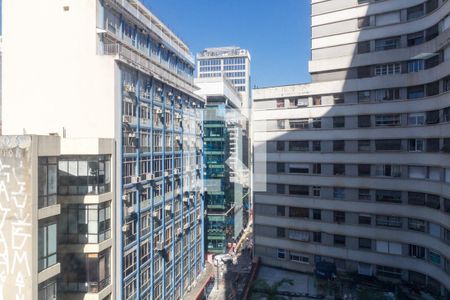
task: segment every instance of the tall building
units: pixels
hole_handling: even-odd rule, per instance
[[[252,105],[251,96],[251,74],[250,70],[251,64],[251,57],[249,51],[238,47],[222,47],[218,48],[208,48],[197,54],[197,78],[211,78],[226,77],[232,84],[242,97],[242,109],[246,116],[248,116],[247,111],[251,109]]]
[[[114,256],[113,239],[115,232],[112,205],[114,186],[110,179],[114,177],[110,162],[114,160],[114,141],[106,139],[62,139],[56,136],[0,136],[0,186],[1,204],[0,242],[1,248],[0,263],[1,281],[0,296],[4,299],[82,299],[111,299],[114,279],[110,258]]]
[[[450,70],[449,53],[450,2],[439,0],[396,1],[342,0],[320,1],[312,0],[312,46],[309,67],[313,83],[258,89],[254,90],[255,185],[259,190],[255,196],[255,250],[265,264],[311,273],[322,260],[334,264],[338,271],[354,272],[396,282],[406,281],[435,295],[450,298],[450,166],[448,158],[450,147],[449,123],[450,119]]]
[[[193,77],[195,61],[186,44],[143,5],[138,1],[126,0],[82,1],[64,1],[54,0],[26,3],[22,1],[4,0],[3,5],[3,122],[5,134],[19,134],[58,135],[64,138],[111,138],[115,143],[112,155],[111,210],[114,214],[116,235],[111,238],[115,255],[105,256],[115,276],[108,288],[112,289],[111,299],[180,299],[195,283],[204,266],[203,205],[202,110],[203,100],[194,93]],[[63,293],[67,290],[78,292],[78,299],[88,290],[85,278],[69,272],[65,274],[63,257],[58,257],[61,267],[57,285],[58,298],[67,299]],[[95,218],[95,212],[88,208],[81,206],[67,210],[68,216],[78,216],[78,221],[72,217],[62,218],[60,227],[67,227],[69,232],[86,230],[84,217]],[[85,189],[85,179],[80,179],[79,183],[69,181],[68,190],[58,191],[58,197],[65,193],[87,205],[93,201],[90,188]],[[77,174],[86,171],[86,161],[65,162],[57,157],[59,173]],[[98,247],[85,246],[88,261],[95,258],[89,254],[106,248],[105,242],[100,242]],[[67,237],[67,244],[87,241],[77,235]],[[108,299],[108,295],[99,292],[93,299]],[[76,254],[66,263],[83,261]],[[67,252],[80,250],[78,246],[64,248]],[[82,143],[73,146],[82,153]],[[38,45],[30,53],[30,45]],[[88,159],[87,165],[88,171],[92,163]],[[30,34],[30,27],[35,32],[40,34]]]
[[[198,94],[206,99],[203,121],[204,130],[205,184],[205,203],[207,211],[206,230],[206,251],[210,254],[223,254],[234,248],[248,222],[249,192],[248,165],[243,164],[244,154],[248,148],[244,148],[248,143],[247,118],[242,115],[241,107],[242,99],[230,82],[224,77],[195,79],[195,84],[199,87]]]

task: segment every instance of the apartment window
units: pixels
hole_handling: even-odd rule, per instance
[[[439,123],[440,119],[440,111],[438,110],[433,110],[435,111],[430,111],[426,112],[426,123],[429,124],[435,124]]]
[[[443,141],[443,145],[441,150],[446,153],[450,153],[450,138],[444,138]]]
[[[400,114],[387,114],[385,115],[376,115],[375,118],[375,126],[379,127],[390,126],[399,126],[400,124]]]
[[[286,232],[285,228],[279,227],[277,227],[277,238],[285,238],[286,236]]]
[[[389,64],[375,65],[375,76],[380,76],[389,75],[400,74],[401,72],[401,64],[399,63],[393,63]]]
[[[361,152],[369,152],[371,149],[371,144],[370,140],[358,140],[358,151]]]
[[[321,193],[321,187],[319,186],[313,186],[312,188],[313,192],[313,196],[316,197],[320,197]]]
[[[400,166],[398,165],[376,165],[375,171],[375,175],[378,177],[400,177],[401,175]]]
[[[434,96],[439,94],[439,85],[440,87],[439,81],[437,81],[430,83],[426,84],[426,95],[429,96]]]
[[[450,76],[445,78],[444,77],[443,84],[443,91],[446,92],[450,91]]]
[[[376,193],[376,201],[381,202],[401,203],[401,193],[400,191],[382,190],[377,190]]]
[[[321,150],[321,141],[312,141],[312,151],[316,152],[320,152]]]
[[[309,262],[309,258],[295,253],[290,252],[290,260],[294,262],[307,264]]]
[[[416,231],[425,232],[426,232],[426,222],[422,220],[416,219],[410,219],[412,218],[408,219],[408,229]]]
[[[370,53],[371,49],[370,41],[364,41],[362,42],[358,42],[358,54]]]
[[[346,244],[346,237],[342,235],[336,235],[335,233],[334,238],[334,245],[337,246],[345,246]]]
[[[359,189],[358,192],[358,199],[364,201],[370,201],[371,199],[370,190],[368,189]]]
[[[426,114],[424,113],[410,113],[412,114],[408,114],[408,125],[415,126],[425,125],[425,120]]]
[[[277,255],[278,259],[283,259],[284,261],[285,257],[285,250],[283,249],[277,249]]]
[[[371,249],[372,247],[372,241],[371,239],[363,238],[359,238],[359,249]]]
[[[40,224],[38,230],[38,266],[39,272],[57,263],[57,222],[51,221],[46,223]]]
[[[333,150],[334,152],[338,152],[345,151],[345,141],[343,140],[334,140],[333,143]]]
[[[414,257],[420,259],[425,259],[425,249],[424,247],[415,245],[409,244],[409,256]]]
[[[450,122],[450,107],[446,107],[448,108],[444,108],[443,113],[443,122]]]
[[[285,123],[286,120],[279,120],[275,121],[277,122],[277,129],[285,129],[285,125],[286,121]]]
[[[401,228],[402,226],[402,219],[401,217],[391,216],[377,215],[376,218],[376,225],[379,226],[384,226],[388,227]]]
[[[57,298],[57,281],[55,280],[51,280],[51,279],[46,281],[39,284],[38,289],[38,300],[56,300]]]
[[[358,28],[360,28],[369,27],[370,25],[370,16],[368,16],[364,17],[358,18]]]
[[[345,217],[345,212],[341,211],[334,211],[333,214],[334,222],[337,223],[345,223],[346,218]]]
[[[303,185],[289,185],[289,194],[292,195],[303,195],[308,196],[309,194],[309,186]]]
[[[409,47],[421,44],[425,41],[424,31],[418,31],[420,32],[412,33],[407,35],[407,43],[408,47]]]
[[[280,194],[285,194],[285,185],[281,184],[277,184],[276,187],[277,193]]]
[[[372,66],[362,66],[357,68],[357,74],[358,78],[367,78],[372,76],[371,67]]]
[[[359,164],[358,167],[358,176],[362,177],[365,176],[370,176],[371,174],[371,165],[369,164]]]
[[[400,279],[402,275],[402,271],[401,269],[384,266],[377,265],[376,270],[377,275],[379,276],[396,279]]]
[[[277,206],[277,216],[285,216],[285,206]]]
[[[429,58],[424,61],[424,67],[425,69],[429,69],[434,67],[440,64],[441,60],[441,56],[439,53],[435,53],[432,57]],[[437,81],[437,84],[439,88],[439,81]]]
[[[425,193],[412,192],[408,192],[408,203],[414,205],[425,205],[426,201],[426,197]]]
[[[319,220],[323,219],[321,217],[321,212],[323,212],[319,209],[313,209],[313,219],[315,220]]]
[[[430,250],[428,254],[429,258],[429,260],[433,263],[437,265],[441,265],[441,256],[436,252]]]
[[[375,143],[375,147],[376,151],[400,151],[402,148],[401,144],[402,146],[401,140],[395,140],[391,139],[393,140],[376,140]]]
[[[396,100],[400,99],[400,92],[399,88],[391,88],[387,89],[379,89],[375,91],[375,100],[378,101],[389,101]]]
[[[309,120],[305,118],[306,119],[295,119],[289,120],[289,125],[291,129],[308,129],[309,125]]]
[[[321,128],[321,118],[313,118],[312,121],[312,127],[317,129],[320,128]]]
[[[424,60],[418,59],[419,60],[414,60],[408,61],[408,65],[407,63],[408,69],[408,73],[411,73],[418,72],[424,69]]]
[[[333,190],[333,195],[335,199],[344,199],[345,197],[345,190],[346,189],[342,188],[335,187]]]
[[[371,116],[369,115],[359,115],[358,118],[358,127],[360,128],[364,128],[371,127]]]
[[[402,244],[393,242],[385,241],[376,241],[376,250],[377,252],[393,254],[400,255],[402,254]]]
[[[309,208],[291,207],[289,207],[289,217],[294,218],[309,218]]]
[[[321,174],[321,164],[319,163],[315,163],[313,164],[312,173],[315,174]]]
[[[437,24],[425,30],[426,41],[429,41],[433,39],[439,35],[439,24]]]
[[[372,221],[372,217],[369,215],[359,215],[358,218],[358,223],[361,225],[371,225]]]
[[[314,106],[321,105],[322,103],[322,97],[320,96],[313,96],[313,104]]]
[[[426,151],[429,152],[439,152],[440,148],[440,143],[439,139],[427,139],[426,142]]]
[[[334,164],[333,167],[333,175],[337,176],[344,175],[345,175],[345,164]]]
[[[358,102],[361,103],[366,103],[370,102],[371,98],[371,92],[369,91],[359,91],[358,94]]]
[[[310,165],[308,164],[289,164],[289,173],[300,174],[307,174],[309,173],[309,169]]]
[[[422,139],[409,139],[408,142],[408,151],[411,152],[423,152],[424,150],[424,140]]]
[[[389,37],[391,38],[387,38],[375,40],[375,51],[381,51],[386,50],[395,49],[400,47],[400,37]]]
[[[277,99],[276,102],[276,107],[279,108],[283,108],[285,107],[285,103],[284,99]]]
[[[321,243],[322,239],[321,240],[322,235],[321,237],[321,232],[313,232],[313,241],[317,243]]]
[[[300,151],[305,152],[309,151],[309,142],[307,141],[289,141],[289,151]]]
[[[285,173],[285,163],[276,163],[277,173]]]
[[[411,20],[418,18],[424,15],[425,14],[424,5],[422,4],[420,4],[415,6],[407,8],[407,19],[408,21]]]
[[[276,144],[276,150],[279,151],[284,151],[285,149],[285,142],[283,141],[277,141]]]
[[[421,86],[416,86],[408,87],[407,90],[407,98],[410,99],[417,99],[425,97],[425,89],[423,85],[419,85]]]
[[[38,160],[38,190],[39,194],[38,199],[38,207],[41,208],[57,204],[57,159],[54,157],[40,157]]]
[[[392,12],[382,13],[384,14],[379,14],[375,16],[376,20],[376,25],[378,26],[382,26],[391,24],[400,23],[400,11],[390,11]]]
[[[427,177],[427,167],[423,166],[409,166],[409,178],[418,179],[426,179]]]
[[[333,128],[345,128],[345,117],[341,116],[337,117],[333,117]]]
[[[346,101],[345,100],[344,94],[334,94],[333,96],[333,100],[334,104],[342,104]]]

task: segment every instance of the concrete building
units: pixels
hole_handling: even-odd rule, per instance
[[[22,136],[0,136],[0,209],[1,213],[0,234],[1,253],[0,257],[1,283],[0,296],[5,299],[111,299],[115,274],[112,271],[110,260],[115,255],[112,238],[115,234],[112,202],[113,198],[113,184],[110,179],[114,177],[111,162],[114,158],[114,140],[98,139],[83,139],[71,140],[53,136]]]
[[[106,138],[115,141],[111,164],[114,176],[111,180],[111,210],[116,221],[113,245],[116,254],[109,257],[114,276],[112,299],[180,299],[193,284],[204,267],[202,159],[202,124],[201,119],[202,99],[194,93],[193,75],[195,66],[194,59],[185,43],[138,1],[99,0],[26,2],[13,0],[4,0],[3,5],[3,134],[19,134],[58,135],[64,138]],[[57,289],[59,295],[66,290],[81,291],[87,287],[77,284],[77,273],[65,272],[63,259]],[[66,189],[68,201],[79,194],[89,204],[91,190],[77,185]],[[91,216],[90,208],[77,207],[80,216]],[[76,171],[75,163],[68,162],[69,174]],[[73,230],[74,220],[66,218],[68,230]],[[72,145],[83,154],[83,144]],[[79,247],[67,247],[64,251],[79,251]],[[99,293],[95,299],[108,299],[107,295]],[[85,162],[78,161],[78,171],[86,166]],[[68,243],[74,240],[85,238],[74,235]],[[70,261],[83,260],[76,254]],[[94,256],[88,256],[88,261],[95,260]],[[67,214],[74,214],[70,206]],[[29,45],[35,45],[31,54]],[[36,34],[30,34],[30,27]]]
[[[248,119],[241,114],[241,97],[229,81],[223,77],[216,78],[196,78],[195,83],[200,89],[196,92],[206,99],[203,121],[204,131],[205,184],[205,203],[207,211],[206,234],[206,251],[210,254],[221,254],[226,253],[233,248],[248,223],[249,205],[249,188],[248,165],[244,164],[245,145],[248,145]]]
[[[318,261],[333,262],[339,271],[348,271],[397,282],[407,281],[435,295],[450,298],[450,166],[448,153],[450,148],[449,122],[450,118],[450,47],[450,2],[439,0],[378,1],[360,0],[312,1],[312,54],[309,67],[313,83],[253,90],[254,106],[255,185],[259,190],[255,196],[255,250],[265,264],[312,273]]]

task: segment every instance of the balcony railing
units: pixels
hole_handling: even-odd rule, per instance
[[[81,293],[97,293],[101,291],[110,284],[110,277],[108,277],[98,282],[61,282],[60,281],[59,286],[61,290],[66,292]]]

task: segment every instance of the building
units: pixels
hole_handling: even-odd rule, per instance
[[[2,273],[0,295],[4,299],[83,299],[111,299],[114,276],[109,258],[115,255],[113,245],[114,228],[113,207],[113,186],[111,180],[114,176],[110,161],[114,160],[114,141],[104,139],[83,139],[71,140],[53,136],[22,136],[0,136],[0,186],[1,204],[0,242],[2,250],[0,261],[0,268]]]
[[[313,83],[253,90],[254,104],[255,190],[255,250],[265,264],[312,273],[318,261],[333,262],[339,271],[347,271],[394,281],[407,281],[437,296],[450,297],[450,193],[449,136],[450,106],[449,47],[450,5],[449,1],[369,1],[345,0],[318,1],[312,0],[312,56],[309,65]]]
[[[115,276],[111,299],[179,299],[188,291],[204,268],[203,200],[202,115],[203,100],[194,93],[193,77],[195,61],[186,44],[143,5],[138,1],[127,0],[81,1],[62,1],[51,0],[44,3],[25,3],[21,1],[5,0],[3,4],[3,133],[11,135],[24,133],[41,135],[56,134],[64,138],[111,138],[115,144],[111,163],[114,175],[111,179],[111,209],[114,213],[116,235],[112,237],[115,254],[108,259]],[[66,288],[63,284],[66,276],[62,267],[57,288],[58,295]],[[88,190],[82,189],[77,191],[87,202],[90,198]],[[34,49],[30,56],[29,45],[41,45]],[[95,299],[104,299],[109,297],[100,293]],[[30,34],[30,27],[40,34]],[[66,286],[81,291],[83,287]]]
[[[197,78],[216,78],[225,77],[229,79],[232,84],[242,97],[242,111],[248,118],[248,110],[251,110],[252,106],[251,95],[251,74],[250,70],[251,64],[251,57],[249,51],[238,47],[222,47],[218,48],[208,48],[197,54]]]
[[[197,92],[200,96],[204,97],[206,101],[203,120],[204,132],[205,184],[205,202],[207,211],[206,234],[206,251],[211,254],[221,254],[226,253],[234,247],[248,223],[249,205],[249,188],[248,165],[244,164],[245,145],[248,144],[248,120],[241,113],[241,97],[229,81],[223,77],[215,78],[197,78],[194,83],[200,88]]]

